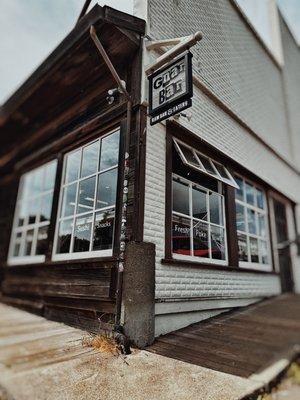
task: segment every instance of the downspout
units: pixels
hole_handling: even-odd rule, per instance
[[[101,43],[98,37],[93,24],[90,28],[90,35],[100,54],[105,62],[117,84],[118,88],[127,99],[127,105],[126,128],[124,142],[124,166],[123,191],[121,217],[121,226],[120,243],[118,267],[117,278],[116,301],[116,306],[115,325],[120,325],[121,316],[122,298],[123,274],[125,263],[126,235],[127,213],[128,188],[129,166],[129,157],[130,135],[131,126],[132,106],[132,100],[130,95],[126,89],[124,83],[119,76]]]

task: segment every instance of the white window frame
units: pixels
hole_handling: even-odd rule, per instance
[[[173,224],[173,215],[188,219],[190,222],[190,248],[193,253],[193,221],[197,221],[208,225],[208,237],[209,251],[211,255],[211,237],[210,235],[211,231],[210,227],[213,226],[224,229],[225,258],[225,260],[213,259],[214,258],[199,257],[192,255],[185,255],[174,253],[172,248],[172,255],[173,259],[183,260],[188,261],[188,260],[204,264],[212,264],[219,265],[228,266],[228,257],[227,234],[226,224],[225,205],[225,199],[224,195],[219,192],[216,192],[201,185],[195,182],[189,180],[177,174],[172,173],[172,199],[173,197],[173,178],[176,178],[183,182],[187,184],[189,188],[189,205],[190,215],[188,215],[174,211],[172,205],[172,216],[171,231]],[[210,222],[210,213],[208,197],[206,195],[207,221],[203,220],[193,217],[192,212],[192,190],[193,186],[207,193],[211,192],[216,194],[222,198],[222,205],[223,219],[224,225],[220,225]],[[173,241],[173,236],[171,232],[171,241]],[[218,184],[219,189],[221,184],[220,181]]]
[[[52,261],[75,260],[103,257],[111,257],[113,254],[114,240],[116,213],[116,205],[98,209],[100,208],[93,207],[93,211],[86,211],[88,212],[78,214],[76,211],[76,206],[78,206],[78,199],[80,182],[94,176],[96,181],[95,186],[94,198],[96,201],[98,185],[98,177],[99,175],[119,167],[119,163],[101,171],[100,170],[90,175],[80,178],[80,174],[82,166],[83,156],[82,158],[83,149],[91,144],[95,142],[100,141],[118,131],[121,138],[120,127],[111,131],[72,150],[72,151],[65,153],[63,164],[63,172],[60,186],[59,203],[57,215],[52,256]],[[101,250],[91,250],[83,252],[72,252],[74,244],[75,220],[79,218],[92,215],[91,235],[90,244],[90,248],[92,247],[95,222],[95,214],[107,211],[109,210],[114,210],[114,224],[112,236],[113,236],[111,249]],[[69,221],[73,220],[73,223],[69,253],[57,253],[58,238],[59,232],[59,226],[61,221]],[[61,217],[63,199],[64,187],[68,186],[77,182],[74,212],[71,216],[65,217]],[[80,166],[79,166],[77,179],[71,182],[66,183],[64,182],[65,178],[67,162],[67,156],[77,151],[80,150],[81,156]],[[119,142],[119,152],[120,150],[120,140]],[[100,163],[100,154],[98,162]],[[99,147],[101,149],[100,144]]]
[[[191,168],[196,170],[209,176],[222,182],[235,188],[239,188],[233,177],[225,166],[200,152],[192,147],[177,139],[173,138],[174,143],[175,147],[183,163]],[[186,148],[192,152],[198,163],[199,167],[196,166],[188,161],[182,151],[181,146]],[[215,172],[215,174],[210,173],[204,166],[199,157],[200,156],[207,160],[207,161]],[[222,177],[218,171],[216,165],[220,166],[224,168],[225,172],[228,176],[228,179]]]
[[[239,261],[239,267],[257,270],[269,271],[273,270],[271,249],[270,232],[269,222],[268,215],[268,205],[266,193],[264,189],[261,186],[239,174],[234,174],[242,180],[243,180],[244,188],[243,200],[235,199],[235,203],[243,206],[245,211],[245,231],[237,230],[237,234],[246,235],[248,256],[248,261]],[[264,237],[254,234],[248,232],[248,209],[252,210],[260,214],[265,216],[265,222],[266,236]],[[262,256],[260,251],[259,240],[265,241],[267,245],[267,253],[269,262],[268,264],[264,264],[260,262],[257,263],[249,261],[251,256],[250,251],[250,238],[256,239],[258,242],[258,252],[259,260],[261,260]],[[264,209],[257,207],[256,202],[256,195],[255,198],[255,205],[247,204],[246,195],[246,191],[245,187],[246,183],[261,191],[263,195]],[[255,220],[256,227],[256,231],[259,232],[258,219],[257,217]]]
[[[30,264],[41,263],[45,262],[46,255],[34,255],[36,249],[37,243],[38,229],[46,226],[50,226],[51,221],[36,222],[40,220],[40,215],[41,209],[37,215],[37,221],[33,224],[24,223],[21,227],[17,223],[19,215],[18,208],[21,201],[22,203],[21,195],[23,187],[23,181],[27,175],[35,172],[40,169],[44,169],[43,175],[44,174],[48,165],[55,162],[56,163],[55,170],[54,180],[53,184],[53,188],[42,192],[31,198],[32,200],[40,199],[44,196],[48,194],[52,194],[51,209],[53,205],[53,196],[55,185],[55,179],[57,171],[57,161],[58,160],[54,159],[27,172],[22,175],[19,182],[16,205],[15,205],[13,225],[10,240],[8,256],[7,263],[9,266]],[[29,229],[34,231],[32,243],[31,255],[25,256],[13,256],[16,239],[15,237],[16,233],[20,232],[22,235],[20,252],[23,252],[26,241],[23,237]]]

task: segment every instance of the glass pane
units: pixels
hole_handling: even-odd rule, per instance
[[[13,257],[18,257],[20,254],[20,249],[21,245],[20,241],[16,241],[14,245],[13,253]]]
[[[197,154],[197,155],[202,163],[207,172],[212,174],[216,176],[218,176],[217,175],[211,163],[208,158],[205,157],[198,153]]]
[[[76,252],[80,252],[89,251],[90,246],[91,236],[92,222],[93,216],[92,214],[87,216],[77,218],[75,223],[74,242],[74,247],[73,251]]]
[[[238,233],[238,244],[239,260],[242,261],[248,261],[248,252],[247,237],[244,235]]]
[[[25,244],[24,255],[27,256],[31,255],[31,253],[33,241],[34,230],[32,229],[27,231],[25,239]]]
[[[63,195],[62,215],[64,217],[70,216],[74,214],[75,203],[76,195],[77,183],[74,183],[64,188]]]
[[[29,174],[28,180],[26,180],[26,184],[25,190],[27,194],[27,198],[31,198],[36,196],[40,194],[43,188],[43,183],[44,179],[43,175],[44,169],[40,168],[30,173]]]
[[[236,222],[237,230],[244,231],[245,231],[245,207],[242,205],[238,203],[236,203]]]
[[[198,221],[194,221],[193,224],[193,244],[194,256],[208,258],[210,257],[209,247],[208,234],[208,224]]]
[[[200,219],[207,220],[207,208],[206,199],[207,193],[193,186],[192,192],[193,210],[193,216],[196,218]]]
[[[101,144],[101,152],[100,171],[109,168],[118,164],[119,152],[119,132],[116,132],[102,139]]]
[[[230,180],[230,179],[225,170],[223,166],[219,164],[214,162],[214,165],[221,176],[221,177],[225,179]]]
[[[247,209],[248,227],[248,232],[252,234],[257,234],[256,224],[255,211],[250,209]]]
[[[245,186],[246,190],[246,202],[249,204],[254,205],[255,203],[255,194],[254,187],[251,185],[247,183],[246,184]]]
[[[202,168],[199,163],[192,150],[180,144],[180,148],[185,157],[187,162],[197,167],[198,168]]]
[[[118,168],[111,170],[103,173],[98,176],[98,180],[97,199],[96,207],[97,209],[115,205],[116,199],[117,181],[118,175],[117,177]]]
[[[55,181],[56,175],[56,170],[57,164],[56,160],[47,165],[46,168],[44,178],[44,190],[46,191],[55,189],[54,188]]]
[[[74,152],[68,155],[67,154],[66,170],[65,183],[73,182],[74,181],[78,179],[78,175],[80,166],[81,156],[81,150],[78,150]]]
[[[30,205],[25,200],[21,200],[21,204],[20,202],[18,207],[17,214],[18,212],[17,226],[22,226],[26,223],[25,220],[28,215],[29,211],[28,206]]]
[[[181,254],[186,255],[191,255],[191,251],[190,240],[191,233],[190,220],[173,214],[172,229],[172,237],[173,253]]]
[[[52,205],[52,193],[49,193],[41,197],[41,204],[40,221],[48,221],[50,220]]]
[[[38,229],[37,238],[36,254],[39,255],[43,255],[46,253],[47,249],[48,230],[48,226],[43,226],[45,227],[41,227]]]
[[[69,253],[72,231],[73,223],[73,219],[69,219],[69,220],[62,221],[59,226],[59,231],[57,245],[57,253]]]
[[[22,179],[22,196],[21,194],[22,199],[28,199],[29,196],[31,192],[33,184],[33,175],[29,173],[27,173]]]
[[[239,187],[239,189],[236,189],[236,198],[242,201],[244,201],[244,181],[240,178],[237,176],[235,176],[235,180]]]
[[[96,213],[95,218],[95,222],[93,240],[93,250],[98,251],[96,250],[101,250],[112,249],[113,238],[114,224],[114,210],[110,210],[103,213]]]
[[[31,201],[29,201],[29,211],[28,224],[34,224],[36,221],[37,223],[37,215],[39,214],[40,208],[40,204],[41,198],[38,198]]]
[[[78,198],[78,202],[77,213],[81,213],[89,211],[92,211],[94,207],[95,193],[95,186],[96,178],[95,176],[84,180],[80,182]]]
[[[211,250],[212,258],[214,259],[225,260],[225,242],[224,229],[215,226],[211,226]]]
[[[184,214],[189,215],[189,187],[187,184],[180,182],[177,178],[173,179],[173,211],[175,211]]]
[[[257,189],[256,188],[257,200],[257,207],[262,208],[260,209],[264,209],[264,199],[263,192],[261,190]]]
[[[263,237],[266,237],[266,219],[265,215],[261,214],[258,214],[258,224],[259,230],[258,234]]]
[[[84,177],[96,173],[98,169],[99,151],[99,141],[97,141],[83,148],[83,152],[82,157],[83,157],[82,162],[81,177]]]
[[[260,240],[260,246],[261,262],[264,264],[269,264],[269,260],[268,251],[267,242],[265,241]]]
[[[210,192],[209,195],[210,218],[210,222],[215,224],[222,225],[223,225],[223,216],[222,203],[222,199],[220,195],[213,193]]]
[[[257,263],[259,262],[258,249],[258,240],[253,238],[250,238],[250,248],[251,262]]]

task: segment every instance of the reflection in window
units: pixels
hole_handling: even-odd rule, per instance
[[[238,246],[239,260],[244,261],[248,261],[248,251],[247,236],[242,234],[238,233]]]
[[[20,182],[18,197],[16,206],[14,227],[13,229],[9,255],[9,262],[18,263],[21,258],[28,257],[34,258],[41,255],[43,259],[47,250],[48,236],[48,228],[50,221],[57,164],[55,160],[23,175]]]
[[[189,188],[188,184],[185,183],[180,181],[181,180],[175,178],[173,181],[173,210],[179,213],[184,214],[189,214]]]
[[[68,219],[60,222],[58,234],[57,251],[59,253],[68,253],[70,249],[71,240],[73,224],[73,219]]]
[[[87,251],[90,249],[91,237],[92,228],[93,214],[89,214],[89,215],[81,217],[78,217],[75,222],[74,241],[74,252],[80,252]]]
[[[239,188],[236,192],[236,223],[238,235],[239,260],[244,262],[269,265],[271,260],[269,254],[269,241],[267,227],[267,212],[264,192],[260,189],[241,178],[236,176],[235,179],[239,186]]]
[[[117,186],[119,151],[119,130],[84,146],[70,153],[65,156],[65,174],[63,178],[61,208],[57,229],[56,254],[66,257],[76,254],[88,254],[92,257],[94,251],[111,250],[113,246],[114,218]],[[71,165],[74,170],[70,171]]]
[[[198,257],[208,260],[219,260],[226,261],[225,222],[223,212],[224,200],[223,196],[208,189],[178,176],[173,175],[173,205],[172,228],[172,245],[173,253],[188,256]]]
[[[194,256],[208,258],[210,257],[209,241],[208,234],[209,236],[208,228],[208,224],[206,224],[200,221],[194,221],[193,232],[193,246]]]
[[[79,183],[78,201],[77,204],[77,212],[78,214],[83,213],[94,210],[95,191],[95,187],[96,179],[94,175],[93,177],[83,180]]]
[[[225,247],[225,241],[224,228],[222,228],[212,225],[211,228],[211,248],[212,258],[214,259],[225,260],[226,256]]]
[[[199,189],[195,186],[193,186],[193,192],[192,196],[193,200],[193,217],[204,220],[207,220],[207,192]]]
[[[95,224],[93,240],[93,250],[104,250],[111,249],[112,247],[114,227],[114,210],[110,210],[104,213],[96,213],[95,218]]]
[[[173,252],[178,254],[191,255],[191,242],[190,238],[191,234],[190,220],[174,214],[173,216],[172,231],[173,248]]]
[[[116,200],[117,178],[118,168],[113,169],[108,171],[100,174],[98,177],[97,201],[97,208],[109,207],[114,205]]]

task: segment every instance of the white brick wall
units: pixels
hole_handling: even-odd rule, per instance
[[[268,296],[280,293],[280,285],[279,278],[274,276],[222,271],[216,271],[161,264],[161,260],[164,256],[165,232],[165,162],[165,125],[158,124],[153,127],[148,126],[147,139],[145,204],[144,240],[155,243],[156,247],[156,298],[180,298],[197,297],[246,298]],[[243,164],[249,167],[261,176],[272,170],[272,163],[277,163],[272,154],[265,151],[260,143],[256,142],[233,121],[228,121],[229,117],[220,110],[216,110],[212,104],[204,104],[210,100],[196,92],[194,103],[193,112],[198,118],[194,118],[188,129],[192,129],[201,136],[215,146],[223,150]],[[248,152],[241,153],[242,140],[248,145]],[[282,176],[282,185],[288,176]],[[285,185],[291,193],[294,189]],[[211,124],[207,125],[207,119],[211,119]],[[258,159],[253,153],[259,152]],[[223,117],[223,126],[219,125]],[[225,129],[230,124],[230,129]]]

